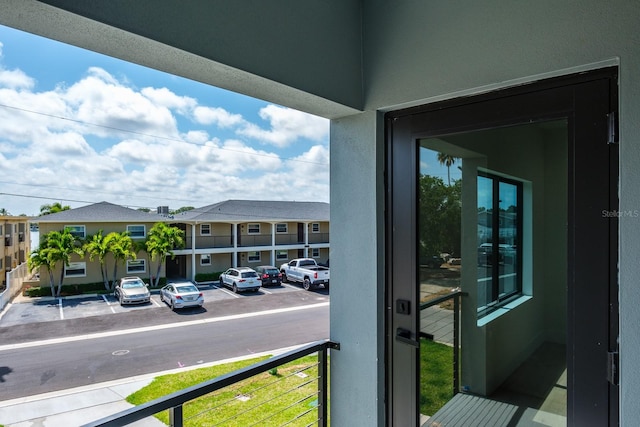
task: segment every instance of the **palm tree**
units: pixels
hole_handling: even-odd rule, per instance
[[[46,267],[50,282],[51,293],[55,298],[54,277],[53,272],[56,263],[52,256],[51,257],[52,253],[51,249],[41,245],[37,248],[32,251],[28,260],[28,265],[29,271],[33,271],[35,269],[39,269],[43,266]]]
[[[449,187],[451,185],[450,178],[450,168],[456,161],[457,157],[447,154],[440,152],[437,155],[437,159],[440,164],[446,166],[448,171],[448,183]]]
[[[54,267],[60,262],[62,264],[57,291],[54,296],[60,295],[65,273],[65,268],[70,265],[72,255],[76,254],[80,256],[84,256],[84,252],[81,245],[82,243],[71,233],[69,229],[65,229],[60,232],[56,231],[52,231],[43,236],[43,241],[39,247],[49,250],[46,252],[50,262],[52,262]]]
[[[104,285],[106,290],[110,290],[109,282],[107,273],[106,256],[110,253],[109,242],[103,235],[103,230],[101,229],[94,235],[88,237],[84,247],[85,252],[89,255],[89,258],[92,262],[96,257],[100,264],[100,269]]]
[[[136,253],[134,250],[133,242],[128,232],[110,232],[105,238],[106,244],[114,259],[113,280],[111,286],[107,289],[112,289],[114,288],[117,278],[118,263],[125,262],[129,259],[136,260]]]
[[[62,206],[60,202],[54,202],[56,203],[42,205],[40,208],[40,216],[51,214],[71,209],[69,205]]]
[[[176,227],[170,226],[162,222],[158,222],[150,229],[148,239],[146,244],[147,252],[154,261],[158,257],[158,263],[157,270],[154,280],[153,286],[157,287],[159,283],[159,277],[162,265],[165,263],[167,255],[174,257],[172,250],[176,248],[184,248],[184,231]]]
[[[0,208],[0,215],[3,216],[8,216],[11,214],[4,208]]]

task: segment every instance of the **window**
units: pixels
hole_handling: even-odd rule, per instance
[[[211,265],[211,255],[209,254],[201,254],[200,257],[200,265],[204,266],[207,265]]]
[[[3,260],[4,259],[0,258],[0,269],[3,269]]]
[[[319,248],[312,248],[312,258],[319,258],[320,256],[320,252]]]
[[[320,231],[320,224],[318,223],[312,223],[311,225],[311,229],[312,233],[319,233]]]
[[[138,259],[134,260],[128,260],[126,264],[126,270],[128,274],[131,273],[142,273],[146,272],[146,264],[144,259]]]
[[[282,251],[276,251],[276,260],[287,260],[288,258],[288,251],[284,250],[280,250]]]
[[[248,233],[249,234],[260,234],[260,224],[256,223],[249,223],[247,227]]]
[[[200,234],[203,235],[211,235],[211,225],[209,224],[201,224],[200,227]]]
[[[72,262],[67,266],[65,266],[64,277],[86,277],[86,262]]]
[[[256,252],[258,251],[254,252],[249,252],[248,255],[248,261],[251,262],[259,262],[261,259],[260,252]]]
[[[277,223],[276,226],[276,233],[287,233],[288,231],[288,224],[286,223]]]
[[[83,225],[68,225],[70,226],[65,226],[65,230],[68,230],[74,237],[83,239],[86,237],[86,233],[85,226]]]
[[[146,236],[146,230],[144,225],[127,225],[127,231],[132,239],[141,238],[145,238]]]
[[[478,223],[477,227],[478,249],[477,257],[478,271],[478,309],[480,313],[486,314],[501,303],[522,293],[522,249],[523,187],[522,182],[483,172],[479,172],[477,185],[478,199]]]

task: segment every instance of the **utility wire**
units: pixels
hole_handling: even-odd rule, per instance
[[[47,117],[79,124],[87,126],[92,126],[115,131],[128,133],[157,139],[182,143],[202,147],[211,147],[203,144],[191,142],[178,138],[148,134],[141,132],[88,122],[61,116],[36,111],[23,108],[0,103],[0,107],[6,108]],[[328,163],[323,163],[311,161],[292,158],[282,158],[276,155],[269,155],[238,150],[220,147],[214,147],[220,150],[245,154],[261,157],[279,159],[285,161],[289,161],[328,166]]]

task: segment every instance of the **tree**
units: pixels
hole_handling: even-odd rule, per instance
[[[125,262],[129,259],[136,260],[136,254],[134,250],[133,242],[128,232],[110,232],[105,238],[106,245],[114,258],[113,280],[110,287],[108,289],[114,289],[117,278],[118,263]]]
[[[38,250],[43,249],[43,259],[52,270],[56,268],[58,263],[61,263],[60,278],[56,292],[52,293],[54,297],[60,295],[65,273],[65,267],[69,266],[73,253],[84,257],[84,252],[82,248],[82,242],[75,237],[67,228],[62,231],[52,231],[44,235],[41,242]],[[53,287],[53,272],[50,278]]]
[[[0,215],[3,216],[8,216],[11,214],[4,208],[0,208]]]
[[[171,214],[175,215],[184,212],[189,211],[195,209],[194,207],[190,206],[185,206],[171,212]]]
[[[451,185],[450,172],[450,168],[456,161],[457,157],[443,153],[439,152],[437,155],[437,159],[438,161],[441,165],[445,165],[447,167],[448,175],[448,185]]]
[[[461,200],[462,180],[457,180],[450,186],[445,185],[441,178],[423,174],[419,179],[419,246],[420,257],[421,261],[444,252],[459,255],[461,248]]]
[[[147,213],[151,212],[151,209],[149,208],[139,208],[136,210],[141,211]]]
[[[52,295],[55,297],[55,292],[54,275],[53,273],[56,263],[53,258],[51,249],[50,249],[41,245],[38,248],[32,251],[28,260],[28,267],[31,272],[35,269],[39,269],[43,266],[46,267],[47,272],[49,277],[49,281]]]
[[[39,216],[42,216],[50,214],[57,213],[63,211],[71,209],[69,205],[62,206],[60,202],[54,202],[56,203],[42,205],[40,208],[40,212]]]
[[[168,255],[174,258],[173,249],[184,247],[184,231],[176,227],[167,225],[166,223],[158,222],[149,230],[148,239],[146,243],[147,252],[153,261],[158,260],[158,265],[155,277],[152,277],[153,282],[153,286],[157,287],[159,283],[159,278],[162,265],[164,264]]]
[[[92,262],[96,257],[100,264],[100,268],[103,281],[106,290],[110,290],[110,287],[107,273],[106,256],[110,253],[109,242],[103,235],[103,230],[99,230],[95,235],[88,237],[84,247],[85,252],[89,255],[89,258]]]

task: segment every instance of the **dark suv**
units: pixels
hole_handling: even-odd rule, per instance
[[[281,285],[282,279],[282,275],[277,267],[268,265],[262,265],[254,268],[262,280],[262,286],[276,285],[277,286]]]

